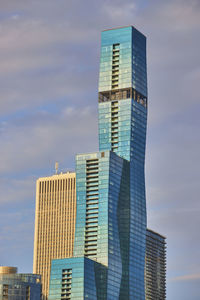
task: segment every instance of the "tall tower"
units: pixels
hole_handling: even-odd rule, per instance
[[[145,160],[146,133],[147,115],[147,81],[146,58],[146,40],[145,36],[132,26],[127,27],[102,31],[101,46],[101,54],[99,84],[99,151],[110,150],[122,157],[130,162],[130,182],[129,245],[129,291],[130,299],[144,299],[145,295],[144,288],[144,274],[145,252],[146,230],[146,208],[144,168]]]
[[[42,275],[42,292],[45,300],[48,296],[50,273],[51,263],[51,259],[71,257],[73,254],[74,238],[76,215],[76,190],[75,173],[67,173],[59,174],[48,177],[38,178],[36,186],[36,198],[35,221],[34,253],[33,273]]]
[[[145,157],[147,110],[146,44],[146,38],[133,27],[128,27],[109,30],[102,32],[99,86],[99,152],[77,155],[76,160],[76,177],[77,207],[74,249],[74,257],[69,259],[52,260],[49,300],[60,299],[117,300],[117,299],[144,300],[145,296],[144,274],[145,266],[146,234],[146,207],[144,169]]]

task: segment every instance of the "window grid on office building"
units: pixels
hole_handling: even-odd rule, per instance
[[[44,300],[48,296],[49,282],[50,276],[51,260],[53,259],[71,257],[73,254],[73,248],[75,228],[76,208],[76,192],[75,173],[69,173],[68,173],[51,176],[52,177],[39,178],[37,182],[36,195],[36,204],[35,227],[34,256],[34,261],[33,272],[42,275],[42,292],[44,296]]]
[[[165,237],[147,228],[146,241],[146,251],[145,274],[145,282],[146,296],[146,300],[166,300],[166,241]]]

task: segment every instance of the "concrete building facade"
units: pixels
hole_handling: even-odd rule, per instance
[[[35,221],[34,252],[33,273],[42,275],[42,292],[45,300],[48,296],[51,261],[53,259],[71,257],[73,254],[74,234],[75,230],[76,212],[76,183],[75,181],[76,177],[75,173],[67,172],[69,173],[65,173],[37,179],[36,187],[36,198]]]

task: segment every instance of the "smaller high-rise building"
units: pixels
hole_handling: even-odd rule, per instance
[[[17,273],[17,268],[15,267],[0,266],[0,300],[40,300],[41,294],[41,277],[40,275],[32,274],[23,274]]]
[[[49,299],[82,300],[86,299],[90,300],[123,299],[128,299],[128,283],[127,279],[128,271],[128,264],[127,259],[129,247],[128,248],[129,210],[129,162],[110,151],[106,151],[84,154],[80,154],[76,156],[76,179],[77,201],[76,230],[74,244],[74,257],[65,259],[52,260],[51,271]]]
[[[85,299],[90,300],[101,299],[105,299],[106,287],[106,277],[107,267],[95,261],[83,256],[84,257],[76,257],[64,259],[60,259],[52,260],[50,286],[49,295],[48,299],[51,300],[69,300],[71,299],[76,300]],[[96,288],[97,284],[97,281],[99,288]]]
[[[147,228],[146,237],[146,252],[145,275],[145,284],[146,300],[166,300],[166,241],[165,237]]]
[[[59,259],[52,260],[51,269],[49,300],[60,299],[66,300],[71,299],[77,300],[82,299],[94,300],[95,299],[103,299],[106,292],[107,267],[85,257],[76,257],[69,259]],[[145,276],[146,300],[166,300],[166,238],[158,233],[157,233],[147,228],[146,235],[146,253]],[[99,289],[96,289],[96,284],[94,281],[94,277],[98,281]]]
[[[76,174],[72,172],[67,172],[69,173],[57,174],[49,177],[39,178],[36,185],[36,199],[35,222],[34,253],[33,273],[40,274],[42,275],[42,290],[43,298],[47,299],[48,295],[50,274],[51,262],[52,259],[56,259],[70,257],[73,255],[73,250],[76,215]]]

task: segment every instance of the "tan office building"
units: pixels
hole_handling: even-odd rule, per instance
[[[75,229],[76,213],[76,174],[68,172],[62,174],[54,175],[50,177],[38,178],[36,186],[36,199],[35,222],[34,251],[33,273],[42,275],[42,291],[45,300],[48,296],[51,263],[51,259],[72,257],[73,253],[73,249]]]

